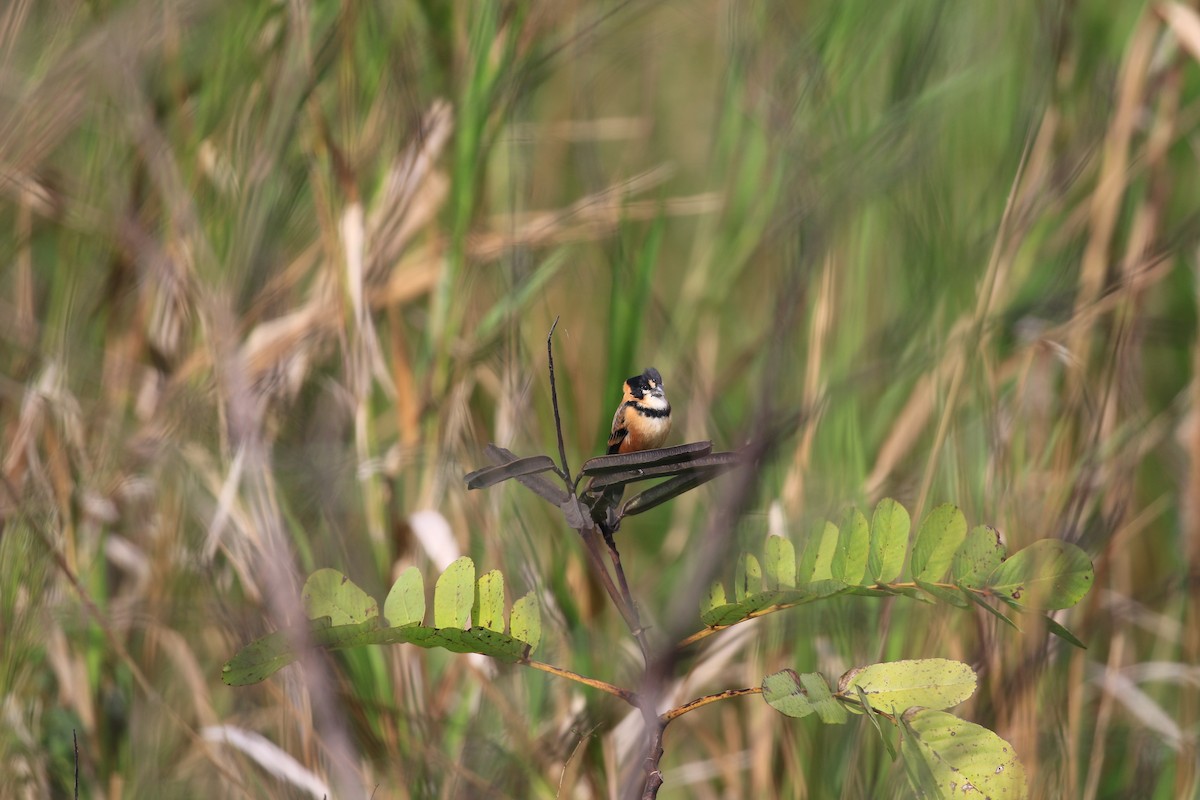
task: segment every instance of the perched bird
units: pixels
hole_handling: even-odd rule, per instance
[[[649,367],[640,375],[631,377],[625,381],[623,398],[614,415],[611,432],[608,442],[608,454],[626,453],[657,448],[663,444],[671,428],[671,408],[664,391],[662,378],[657,369]]]
[[[657,369],[650,367],[640,375],[628,378],[624,383],[622,400],[615,413],[608,442],[607,455],[628,453],[660,447],[665,442],[671,427],[671,408],[664,391],[662,378]],[[623,495],[623,487],[618,486],[609,489],[595,498],[591,505],[592,517],[599,525],[607,540],[611,543],[611,535],[617,523],[613,511]]]

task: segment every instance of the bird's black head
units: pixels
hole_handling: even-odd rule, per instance
[[[642,399],[648,394],[655,397],[664,397],[662,377],[656,368],[649,367],[640,375],[631,377],[626,381],[631,395],[638,399]]]

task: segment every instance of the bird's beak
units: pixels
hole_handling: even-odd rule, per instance
[[[662,387],[660,386],[651,390],[651,394],[652,396],[660,399],[665,397],[665,393]]]

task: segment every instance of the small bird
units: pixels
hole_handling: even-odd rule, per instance
[[[640,375],[628,378],[623,384],[623,398],[614,415],[607,451],[608,455],[629,453],[661,447],[668,435],[671,427],[671,408],[664,391],[662,378],[657,369],[650,367]],[[612,535],[619,521],[613,513],[624,492],[624,486],[614,486],[596,496],[590,503],[593,520],[598,524],[609,545],[613,546]]]
[[[640,375],[628,378],[623,385],[623,398],[614,415],[610,436],[608,440],[608,454],[628,453],[660,447],[668,436],[671,426],[671,408],[664,391],[662,378],[657,369],[649,367]]]

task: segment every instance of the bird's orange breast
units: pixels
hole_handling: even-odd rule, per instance
[[[650,417],[639,413],[634,409],[630,409],[625,420],[628,433],[621,443],[618,452],[626,453],[658,448],[664,443],[670,431],[671,424],[670,417]]]

